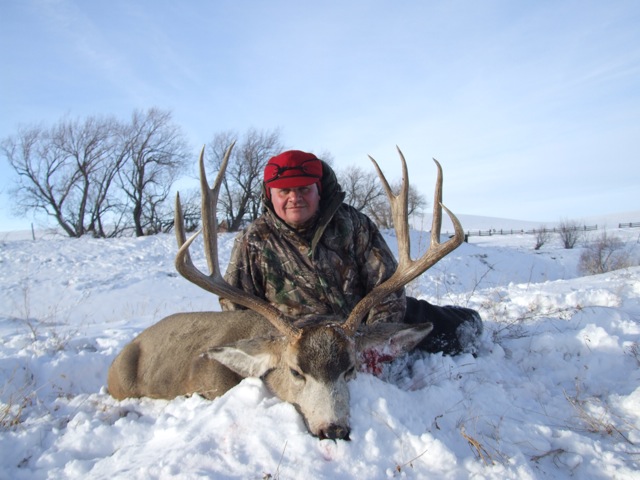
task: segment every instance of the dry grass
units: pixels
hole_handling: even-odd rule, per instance
[[[564,396],[573,409],[579,422],[587,432],[611,436],[615,434],[629,444],[634,445],[622,430],[635,430],[636,427],[612,412],[607,403],[596,397],[592,397],[581,398],[581,391],[578,385],[575,395],[570,395],[564,390]],[[620,428],[617,424],[616,423],[620,424]]]
[[[26,408],[31,405],[34,397],[33,384],[31,379],[26,379],[22,382],[18,382],[17,377],[18,369],[13,371],[8,380],[0,389],[0,430],[9,430],[15,428],[23,422],[23,418]]]
[[[460,432],[462,436],[468,443],[475,457],[480,460],[486,465],[493,465],[495,464],[494,460],[492,456],[482,444],[475,438],[466,433],[465,425],[463,424],[460,428]]]

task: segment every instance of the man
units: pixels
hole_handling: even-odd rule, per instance
[[[263,187],[263,213],[237,237],[225,277],[230,284],[268,301],[288,315],[302,319],[335,316],[346,318],[354,307],[369,291],[392,275],[396,268],[397,262],[375,224],[365,215],[343,202],[345,196],[331,167],[311,153],[291,149],[270,159],[264,170]],[[436,307],[423,300],[407,297],[402,289],[389,296],[370,311],[363,323],[387,322],[423,323],[428,321],[434,323],[434,330],[418,347],[428,351],[454,354],[466,351],[475,353],[477,339],[482,331],[482,323],[476,311],[457,307]],[[225,299],[219,299],[224,311],[243,308]]]

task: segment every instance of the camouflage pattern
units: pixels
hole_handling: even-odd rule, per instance
[[[392,275],[397,266],[397,262],[374,223],[368,217],[342,202],[344,196],[330,167],[324,165],[320,211],[312,226],[305,231],[296,231],[278,218],[269,202],[263,194],[264,213],[237,236],[225,277],[229,283],[249,293],[266,300],[288,315],[299,318],[321,315],[339,316],[345,319],[354,307],[369,291]],[[407,307],[403,289],[390,295],[369,313],[364,322],[401,322]],[[219,299],[224,311],[244,308],[225,299]]]

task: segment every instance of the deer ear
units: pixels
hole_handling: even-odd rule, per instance
[[[274,367],[282,349],[282,337],[262,337],[261,338],[247,339],[241,340],[232,345],[209,348],[203,355],[219,362],[243,377],[260,377]]]
[[[430,322],[418,324],[388,323],[378,323],[361,327],[356,335],[356,348],[358,352],[363,352],[373,350],[391,358],[395,358],[414,349],[433,329],[433,325]]]

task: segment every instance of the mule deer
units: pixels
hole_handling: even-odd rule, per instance
[[[442,211],[442,169],[436,160],[438,174],[435,193],[431,245],[425,254],[415,261],[410,258],[409,233],[407,216],[408,178],[406,162],[400,149],[403,179],[400,194],[394,195],[376,161],[371,158],[389,198],[399,247],[399,266],[392,276],[374,289],[357,304],[347,319],[307,319],[303,323],[287,316],[265,300],[251,295],[227,283],[222,277],[218,260],[216,210],[218,194],[233,144],[227,150],[213,188],[209,188],[204,169],[204,148],[199,161],[202,195],[202,212],[204,243],[210,275],[205,274],[194,266],[189,253],[189,248],[197,234],[186,240],[179,194],[176,198],[175,226],[179,249],[175,262],[178,272],[188,280],[206,290],[244,306],[246,311],[177,313],[144,330],[115,357],[108,374],[108,390],[117,399],[132,397],[170,398],[195,393],[211,399],[223,394],[248,376],[260,377],[271,392],[281,399],[293,404],[301,414],[310,433],[322,439],[349,439],[349,391],[347,383],[353,377],[365,356],[377,355],[389,360],[412,349],[433,329],[430,323],[408,325],[399,323],[361,324],[368,311],[390,294],[414,279],[460,245],[464,235],[459,220],[445,207],[455,227],[455,235],[444,243],[439,242]]]

